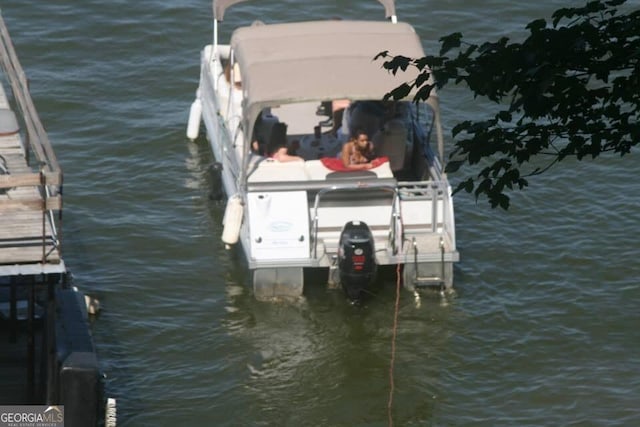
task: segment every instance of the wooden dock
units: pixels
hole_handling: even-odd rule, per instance
[[[13,129],[17,121],[12,118],[13,110],[1,107],[6,98],[0,87],[0,223],[0,275],[29,274],[63,272],[64,268],[55,216],[59,217],[61,206],[61,195],[50,196],[47,186],[48,175],[43,171],[36,171],[28,164],[18,128]]]
[[[0,64],[2,71],[0,78],[0,379],[0,405],[42,403],[53,400],[57,372],[55,368],[56,342],[56,292],[62,285],[66,276],[66,268],[62,256],[61,224],[62,216],[62,172],[29,93],[27,80],[16,55],[4,21],[0,15]]]
[[[65,268],[61,253],[60,224],[62,216],[62,174],[55,155],[30,96],[26,79],[16,56],[3,20],[0,24],[0,58],[5,80],[10,83],[12,98],[8,97],[4,87],[0,85],[0,277],[6,276],[65,273]]]

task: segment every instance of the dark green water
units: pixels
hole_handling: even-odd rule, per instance
[[[211,426],[215,425],[314,426],[389,426],[390,363],[395,293],[393,272],[379,281],[376,295],[361,309],[349,306],[339,291],[327,290],[320,281],[307,288],[305,301],[297,305],[257,303],[251,295],[247,272],[239,252],[225,251],[220,241],[223,204],[209,199],[208,166],[212,160],[205,140],[189,143],[184,135],[189,107],[197,88],[200,49],[211,39],[211,4],[208,0],[132,1],[2,0],[0,6],[29,79],[33,96],[65,172],[64,257],[76,286],[102,300],[103,312],[91,323],[109,395],[117,399],[119,426]],[[640,266],[638,262],[640,225],[640,161],[634,156],[579,163],[568,162],[533,181],[530,189],[513,196],[510,212],[495,211],[465,195],[455,196],[460,263],[456,266],[455,295],[447,298],[401,294],[396,345],[392,418],[397,426],[568,426],[640,426]],[[398,18],[414,24],[428,49],[441,36],[460,30],[474,41],[521,35],[525,24],[562,6],[582,4],[568,1],[510,2],[505,1],[427,2],[413,0],[398,4]],[[229,31],[237,21],[294,19],[309,16],[378,17],[383,11],[379,4],[350,1],[315,4],[290,1],[277,3],[255,2],[229,10],[224,28]],[[481,117],[484,109],[459,89],[441,92],[447,133],[457,121]]]

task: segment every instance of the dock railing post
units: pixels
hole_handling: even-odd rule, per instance
[[[46,181],[46,177],[42,170],[40,170],[40,183],[42,190],[42,234],[42,264],[46,264],[46,226],[47,204],[47,196]]]

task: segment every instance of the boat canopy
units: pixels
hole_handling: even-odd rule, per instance
[[[395,75],[382,67],[382,60],[374,61],[374,57],[384,50],[391,54],[417,58],[425,56],[421,43],[412,26],[408,24],[371,21],[348,21],[328,20],[319,21],[265,25],[261,24],[237,29],[231,37],[231,47],[235,60],[239,65],[242,83],[245,111],[250,117],[251,123],[263,108],[298,102],[344,99],[382,99],[386,93],[417,76],[418,70],[412,67]]]
[[[225,10],[235,4],[243,2],[248,0],[213,0],[213,5],[214,19],[217,21],[223,21]],[[396,16],[395,7],[395,0],[377,0],[385,7],[385,14],[386,18],[392,19]]]

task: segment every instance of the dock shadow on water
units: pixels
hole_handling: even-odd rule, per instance
[[[390,371],[396,284],[394,274],[381,274],[372,288],[372,292],[361,304],[353,305],[341,289],[328,287],[325,275],[314,274],[306,284],[304,297],[296,301],[258,301],[252,296],[249,272],[238,263],[233,263],[226,278],[226,314],[222,322],[229,338],[238,375],[233,381],[232,391],[216,402],[216,407],[235,411],[234,421],[240,424],[263,420],[265,426],[288,420],[289,425],[349,426],[356,425],[388,425],[387,407],[390,389]],[[439,295],[426,295],[418,306],[413,294],[401,288],[395,355],[395,393],[392,411],[396,425],[403,425],[407,422],[428,423],[434,411],[439,379],[438,360],[448,357],[448,344],[451,334],[448,324],[456,315],[455,301],[451,299],[444,305]],[[251,401],[250,407],[237,403]]]

